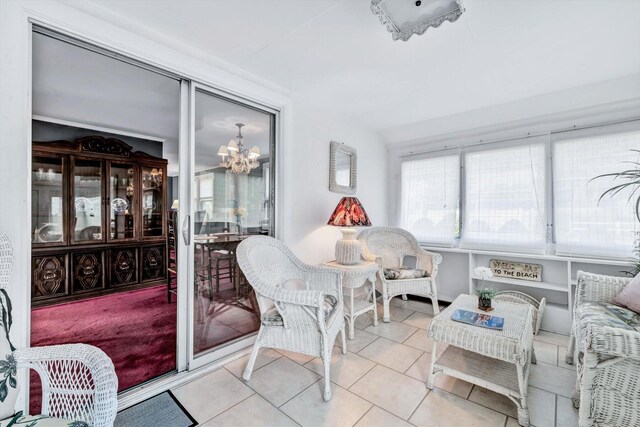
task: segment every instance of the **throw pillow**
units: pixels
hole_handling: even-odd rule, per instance
[[[626,307],[631,310],[635,312],[640,314],[640,274],[637,275],[627,284],[623,290],[614,297],[613,302],[621,306]]]
[[[384,273],[385,279],[390,280],[395,280],[412,279],[426,277],[430,277],[427,271],[417,269],[413,269],[403,266],[399,266],[401,267],[384,268]]]
[[[16,377],[17,371],[17,366],[13,354],[14,348],[9,339],[9,333],[12,321],[11,304],[9,297],[4,289],[0,289],[0,317],[1,321],[0,330],[0,420],[12,416],[15,412],[15,406],[18,395],[18,390]]]

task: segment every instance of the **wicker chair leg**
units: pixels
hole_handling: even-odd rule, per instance
[[[347,353],[347,344],[345,327],[344,324],[340,332],[342,341],[342,353],[345,354]]]
[[[566,363],[572,365],[574,362],[574,356],[576,343],[576,339],[572,328],[569,341],[569,344],[566,355],[565,360]]]
[[[260,348],[260,332],[259,332],[255,342],[249,359],[246,367],[242,376],[243,380],[249,381],[251,376],[254,365]]]
[[[389,308],[390,298],[386,297],[383,297],[383,322],[385,323],[389,323],[390,321],[390,310]]]
[[[323,394],[324,401],[329,401],[331,398],[330,375],[331,353],[331,349],[324,348],[323,351],[323,358],[322,356],[324,367],[324,396]],[[329,346],[324,346],[327,347]]]
[[[407,295],[406,294],[402,294],[402,299],[403,301],[407,301],[408,299]]]
[[[434,315],[436,315],[440,313],[440,311],[437,296],[434,295],[430,298],[432,302]]]

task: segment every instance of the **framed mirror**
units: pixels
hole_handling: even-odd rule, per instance
[[[330,152],[329,187],[330,191],[345,194],[352,195],[356,193],[357,189],[357,156],[356,149],[339,142],[332,141],[330,145]]]

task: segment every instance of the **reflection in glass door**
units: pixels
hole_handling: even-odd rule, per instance
[[[242,240],[252,235],[271,235],[273,231],[273,154],[275,113],[246,105],[197,89],[194,101],[195,140],[194,155],[195,159],[192,195],[194,263],[193,268],[194,295],[193,314],[193,353],[195,357],[230,344],[256,332],[259,327],[259,312],[254,292],[236,263],[236,248]]]

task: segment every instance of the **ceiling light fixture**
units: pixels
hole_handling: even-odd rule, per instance
[[[260,157],[260,151],[259,147],[255,146],[249,150],[243,148],[241,128],[245,125],[242,123],[237,123],[235,124],[238,128],[238,133],[235,139],[231,139],[227,145],[222,145],[219,149],[218,154],[221,158],[220,166],[230,169],[232,173],[248,173],[253,169],[257,168],[260,164],[257,159]]]
[[[391,0],[371,0],[371,10],[392,35],[393,41],[400,40],[406,41],[414,34],[422,35],[429,27],[438,27],[445,21],[455,22],[465,10],[462,4],[462,0],[427,0],[423,1]]]

